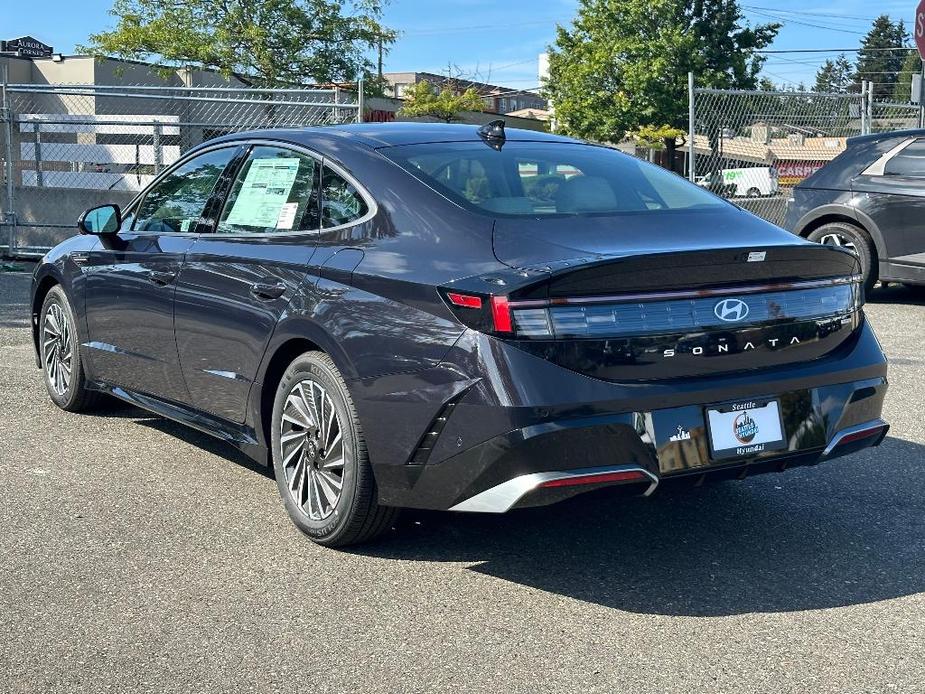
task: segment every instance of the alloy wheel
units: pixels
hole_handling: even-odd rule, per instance
[[[51,387],[58,396],[64,396],[68,389],[72,377],[73,355],[72,333],[67,315],[59,303],[53,303],[48,306],[42,328],[42,343],[45,362],[46,377]]]
[[[330,396],[321,384],[311,379],[304,379],[291,388],[283,409],[280,427],[280,458],[286,477],[286,487],[293,501],[312,520],[323,520],[333,513],[342,494],[344,481],[345,457],[342,423]]]
[[[843,247],[857,254],[857,249],[854,243],[847,237],[837,233],[829,233],[819,238],[819,244]]]

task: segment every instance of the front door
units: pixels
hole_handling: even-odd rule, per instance
[[[90,253],[86,267],[86,311],[89,339],[87,344],[93,376],[111,385],[176,401],[186,401],[187,391],[180,369],[175,340],[173,308],[176,283],[186,254],[196,238],[203,212],[217,182],[238,148],[226,147],[204,153],[176,167],[152,186],[128,213],[122,230],[115,236],[102,238]]]
[[[223,206],[216,213],[217,223],[211,233],[200,235],[189,250],[178,283],[175,311],[177,345],[191,405],[234,422],[245,422],[247,397],[268,343],[281,316],[305,278],[319,229],[319,189],[320,161],[305,153],[277,146],[255,145],[242,163]]]

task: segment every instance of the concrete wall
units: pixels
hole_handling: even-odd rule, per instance
[[[55,188],[16,187],[13,191],[19,224],[17,246],[29,246],[50,247],[77,233],[76,222],[81,213],[91,207],[107,204],[127,205],[136,194],[132,192],[119,191],[78,190]],[[24,220],[40,220],[45,224],[54,224],[67,225],[68,228],[53,228],[22,226]],[[4,228],[1,242],[5,245],[7,229]]]

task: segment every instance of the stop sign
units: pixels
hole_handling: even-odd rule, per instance
[[[925,61],[925,0],[920,0],[916,10],[914,26],[914,38],[920,55]]]

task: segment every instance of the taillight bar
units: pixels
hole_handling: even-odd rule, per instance
[[[568,305],[583,305],[605,303],[630,303],[642,301],[655,301],[706,298],[778,291],[787,291],[853,284],[859,284],[864,280],[861,274],[840,277],[793,282],[764,283],[766,284],[694,290],[684,290],[627,294],[601,295],[582,297],[556,297],[548,299],[522,300],[513,300],[509,302],[510,308],[538,308]]]

